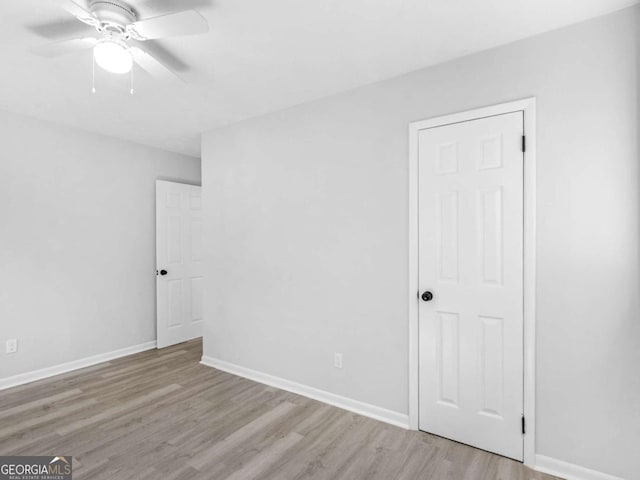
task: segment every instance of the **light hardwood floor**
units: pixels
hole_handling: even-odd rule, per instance
[[[546,480],[555,478],[535,472],[514,461],[425,433],[409,431],[200,365],[201,341],[193,341],[158,351],[153,350],[0,392],[0,455],[73,455],[74,479],[143,480],[147,479],[218,480],[362,479],[497,480]]]

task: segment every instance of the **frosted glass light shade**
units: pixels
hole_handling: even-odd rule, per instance
[[[132,67],[132,57],[125,45],[116,41],[104,40],[95,45],[93,52],[95,62],[103,69],[112,73],[121,74],[129,72]]]

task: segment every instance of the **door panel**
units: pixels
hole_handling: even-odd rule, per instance
[[[519,460],[523,460],[523,439],[521,429],[523,406],[523,154],[520,147],[523,130],[523,111],[419,131],[419,283],[421,290],[434,292],[433,300],[419,302],[419,336],[420,348],[419,427],[423,430]]]
[[[167,271],[166,275],[157,274],[157,342],[159,348],[189,340],[201,336],[202,309],[203,251],[201,198],[201,187],[165,181],[156,181],[156,252],[158,272]]]

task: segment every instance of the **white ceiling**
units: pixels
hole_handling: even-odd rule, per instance
[[[0,108],[193,156],[200,156],[200,132],[377,81],[633,5],[637,0],[228,0],[131,0],[143,18],[192,6],[208,19],[212,31],[206,35],[166,39],[155,44],[191,67],[182,73],[188,85],[162,84],[143,73],[136,75],[136,95],[129,96],[128,76],[110,75],[97,69],[97,94],[91,94],[91,51],[53,59],[40,58],[28,53],[28,48],[60,37],[60,31],[71,17],[53,0],[0,0]],[[46,29],[41,25],[53,21],[59,26]]]

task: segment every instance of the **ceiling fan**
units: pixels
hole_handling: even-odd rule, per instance
[[[54,57],[86,49],[93,48],[93,56],[96,64],[108,72],[122,74],[130,72],[134,62],[153,76],[165,78],[179,78],[176,73],[144,49],[144,41],[176,36],[206,33],[209,29],[206,19],[195,10],[186,10],[145,19],[139,19],[136,10],[122,0],[89,0],[86,8],[71,0],[63,0],[61,6],[80,21],[95,28],[98,34],[54,42],[32,48],[32,52],[42,57]]]

